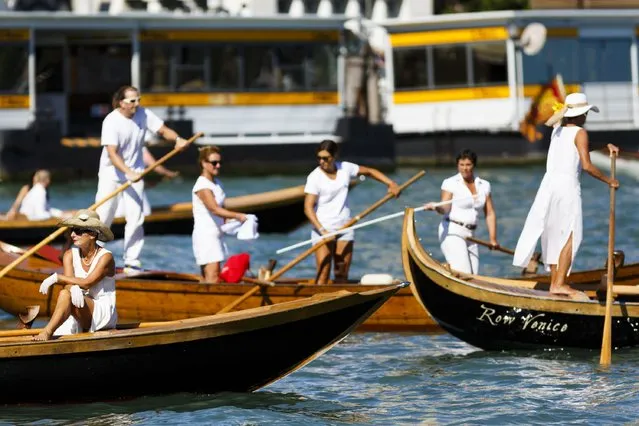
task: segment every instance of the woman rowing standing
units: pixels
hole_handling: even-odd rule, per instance
[[[399,187],[395,182],[376,169],[344,161],[337,161],[338,146],[333,140],[323,140],[316,150],[317,159],[320,164],[308,175],[304,191],[306,194],[304,206],[304,212],[314,228],[311,235],[315,245],[319,242],[320,236],[337,230],[345,225],[351,218],[347,199],[351,179],[360,175],[369,176],[388,186],[388,191],[397,197],[399,193]],[[317,284],[326,284],[329,280],[331,265],[333,261],[335,281],[347,281],[353,250],[354,231],[349,231],[338,236],[336,241],[331,241],[316,251]]]
[[[433,210],[443,215],[439,228],[439,236],[440,246],[448,264],[454,270],[471,274],[477,274],[479,270],[479,252],[477,244],[466,239],[472,237],[477,226],[480,211],[484,212],[491,245],[495,248],[499,247],[497,240],[497,224],[495,211],[491,195],[491,187],[489,182],[474,175],[474,169],[477,164],[477,156],[472,150],[465,150],[456,157],[458,174],[444,180],[441,187],[441,202],[453,201],[452,203],[440,206],[433,202],[428,203],[424,206],[426,210]]]
[[[572,93],[566,97],[565,105],[558,105],[556,113],[545,123],[549,126],[555,126],[552,132],[547,158],[546,171],[526,220],[515,251],[513,263],[515,266],[526,267],[541,236],[541,240],[543,264],[550,268],[551,278],[550,293],[578,298],[584,298],[583,294],[567,285],[566,281],[582,240],[583,225],[580,177],[582,170],[613,188],[619,188],[619,182],[611,177],[606,176],[590,161],[588,132],[581,127],[585,124],[588,111],[600,112],[597,107],[588,103],[584,93]],[[618,154],[620,148],[608,143],[610,153]]]
[[[193,250],[196,261],[200,267],[203,282],[216,283],[220,282],[221,262],[226,259],[228,251],[223,239],[222,225],[226,219],[235,219],[243,223],[247,220],[247,215],[223,208],[226,195],[219,178],[220,170],[222,162],[220,149],[214,145],[200,148],[198,160],[201,172],[192,190],[192,204],[194,223],[192,238]]]

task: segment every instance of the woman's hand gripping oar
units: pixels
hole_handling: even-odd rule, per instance
[[[291,269],[301,261],[311,254],[318,250],[322,246],[333,239],[324,235],[322,239],[316,244],[309,248],[286,265],[272,275],[269,280],[273,282],[282,275]],[[389,193],[366,209],[361,213],[350,220],[341,230],[349,228],[363,218],[374,211],[395,196]],[[256,285],[233,302],[221,309],[217,313],[224,313],[229,312],[260,289],[260,285]],[[409,186],[425,175],[425,171],[422,170],[412,177],[398,188],[400,193]]]
[[[607,366],[611,365],[612,325],[612,308],[613,300],[614,270],[614,255],[615,233],[615,200],[616,188],[611,185],[610,190],[609,230],[607,273],[607,284],[606,301],[604,322],[600,360],[600,365]],[[613,181],[616,180],[616,155],[612,152],[610,153],[611,163],[611,177]]]
[[[69,227],[60,227],[39,243],[27,250],[22,255],[6,266],[0,271],[0,278],[4,277],[10,270],[44,246],[66,231]],[[164,163],[190,145],[194,141],[204,134],[200,132],[194,135],[188,140],[183,148],[175,148],[153,164],[147,168],[137,176],[137,180],[141,179],[156,168]],[[93,210],[100,206],[110,199],[116,196],[131,186],[132,182],[128,181],[101,200],[90,206],[88,209]]]

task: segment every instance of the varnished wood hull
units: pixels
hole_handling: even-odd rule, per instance
[[[119,319],[129,321],[154,321],[175,320],[213,314],[234,301],[252,288],[254,284],[199,284],[197,276],[190,274],[153,272],[140,274],[136,277],[121,275],[116,276],[117,308]],[[50,264],[46,268],[39,259],[30,258],[29,263],[24,263],[12,270],[4,277],[0,286],[0,309],[14,315],[24,311],[27,305],[40,305],[40,316],[51,316],[61,286],[54,285],[47,296],[40,295],[38,288],[43,279],[53,272],[62,270]],[[439,330],[438,326],[423,310],[408,288],[403,288],[361,325],[358,331],[413,331],[426,332]],[[300,284],[293,279],[279,281],[275,287],[263,287],[235,309],[244,309],[290,301],[314,295],[343,290],[360,291],[383,288],[383,285],[340,284],[324,285]],[[4,254],[0,259],[0,265],[9,263],[14,257]]]
[[[289,188],[244,196],[226,198],[225,205],[228,209],[254,214],[258,217],[259,233],[287,233],[294,230],[307,221],[303,209],[304,194],[302,185]],[[190,235],[193,230],[193,220],[191,203],[179,203],[174,205],[154,208],[151,214],[145,217],[144,229],[146,235]],[[51,219],[40,221],[18,220],[8,221],[0,221],[0,240],[15,244],[34,244],[41,241],[57,229],[58,219]],[[116,238],[123,238],[125,222],[123,218],[115,218],[111,228]],[[61,235],[56,241],[63,241]]]
[[[0,337],[0,403],[93,401],[187,392],[212,394],[225,391],[250,392],[265,386],[302,367],[339,342],[397,291],[398,286],[388,286],[383,289],[360,293],[338,292],[293,302],[220,315],[196,318],[159,326],[73,335],[46,342],[30,342],[30,336],[18,338]],[[55,387],[56,384],[72,383],[88,385]]]
[[[554,296],[545,291],[534,289],[535,282],[506,284],[505,280],[468,276],[460,277],[430,257],[419,243],[415,232],[413,211],[408,210],[405,218],[402,245],[402,259],[405,273],[415,295],[426,310],[446,331],[474,346],[488,350],[529,349],[551,349],[574,348],[599,349],[601,345],[605,308],[605,303],[595,300],[584,302],[572,300],[566,297]],[[636,346],[639,342],[639,303],[626,301],[616,301],[613,307],[613,319],[612,344],[617,348]]]

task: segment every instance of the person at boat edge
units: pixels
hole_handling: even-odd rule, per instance
[[[491,192],[491,186],[490,182],[475,175],[475,168],[477,164],[477,154],[471,150],[465,149],[456,156],[457,174],[444,180],[441,186],[441,200],[437,202],[429,202],[424,205],[424,210],[435,211],[443,216],[438,228],[438,235],[441,249],[447,262],[453,270],[471,274],[479,274],[479,245],[466,239],[473,236],[477,227],[480,212],[484,213],[490,241],[493,248],[499,248],[497,237],[497,218]],[[451,200],[452,204],[436,205]]]
[[[580,180],[582,170],[613,188],[619,188],[619,180],[607,176],[592,163],[590,157],[590,144],[587,130],[583,127],[590,111],[598,113],[599,107],[589,104],[585,93],[571,93],[565,99],[565,103],[559,103],[554,106],[555,113],[545,124],[553,127],[547,156],[546,171],[529,212],[515,250],[513,265],[524,268],[528,263],[540,238],[541,240],[542,260],[551,277],[550,293],[558,295],[568,296],[578,300],[589,300],[586,294],[570,287],[567,280],[583,237],[583,221],[581,187]],[[609,143],[607,147],[611,155],[618,155],[619,147]]]
[[[57,283],[64,286],[59,293],[54,311],[49,321],[40,333],[32,339],[36,341],[43,341],[51,339],[53,335],[64,335],[87,331],[94,332],[100,330],[115,328],[117,324],[115,277],[115,263],[112,253],[108,250],[99,246],[96,241],[107,242],[113,240],[113,234],[108,226],[100,221],[98,214],[93,210],[81,209],[72,217],[61,222],[58,226],[70,227],[74,247],[64,253],[63,258],[64,274],[53,273],[42,282],[39,291],[44,295],[48,294],[51,286]]]
[[[13,206],[19,205],[18,210],[18,215],[12,215],[13,218],[23,217],[33,221],[50,219],[51,218],[62,218],[71,217],[74,211],[64,211],[50,206],[48,189],[51,183],[51,175],[49,171],[45,169],[39,169],[34,174],[31,187],[20,201],[20,196],[24,188],[20,192]],[[8,214],[12,212],[13,205]]]
[[[175,148],[181,150],[187,147],[187,142],[165,124],[156,114],[140,105],[141,97],[138,89],[127,85],[119,88],[113,96],[112,102],[113,110],[104,119],[102,124],[101,143],[103,147],[101,155],[98,176],[98,187],[96,193],[96,202],[101,201],[127,181],[132,183],[122,194],[126,224],[124,232],[124,257],[125,271],[141,270],[140,254],[144,245],[144,209],[143,205],[144,193],[144,182],[141,178],[141,174],[144,170],[144,143],[147,130],[160,135],[167,140],[175,141]],[[110,226],[115,216],[119,197],[112,197],[96,209],[103,223]]]
[[[316,149],[316,157],[319,164],[307,177],[304,190],[305,194],[304,211],[312,226],[311,236],[313,244],[317,244],[321,236],[337,230],[345,226],[351,219],[351,213],[348,203],[349,188],[351,179],[361,175],[368,176],[388,186],[388,192],[398,198],[400,191],[399,186],[391,179],[377,169],[360,165],[350,162],[338,160],[338,146],[336,142],[327,139],[322,141]],[[316,284],[328,284],[332,265],[335,281],[345,282],[348,278],[354,247],[354,230],[340,234],[315,252],[317,273],[316,278]]]
[[[254,229],[257,233],[256,216],[233,211],[224,208],[226,194],[219,178],[222,164],[221,151],[219,147],[211,145],[199,148],[198,161],[201,172],[192,189],[192,207],[194,223],[192,238],[192,246],[195,259],[197,264],[200,268],[203,283],[220,283],[221,263],[228,257],[228,249],[224,239],[223,227],[226,220],[237,220],[243,224],[248,220],[254,221]]]

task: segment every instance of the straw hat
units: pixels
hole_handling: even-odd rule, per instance
[[[554,113],[553,116],[548,119],[545,124],[548,126],[553,126],[564,117],[577,117],[582,115],[591,110],[598,113],[600,109],[596,106],[589,104],[584,93],[572,93],[566,96],[565,103],[558,103],[553,106]]]
[[[95,211],[87,209],[81,209],[76,212],[73,217],[65,220],[58,224],[59,228],[63,226],[89,229],[98,233],[97,239],[105,242],[113,240],[114,236],[110,228],[100,221],[98,214]]]

